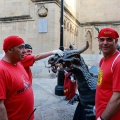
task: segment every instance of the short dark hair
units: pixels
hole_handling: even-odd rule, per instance
[[[25,49],[32,49],[31,45],[27,44],[25,44]]]

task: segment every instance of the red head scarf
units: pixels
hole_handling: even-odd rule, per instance
[[[101,37],[110,37],[114,39],[118,39],[119,37],[119,35],[117,31],[111,28],[105,28],[101,29],[101,30],[98,35],[98,39]]]
[[[3,49],[6,53],[10,48],[17,46],[19,46],[19,45],[24,43],[24,40],[21,38],[17,36],[10,36],[6,38],[5,39],[3,45]]]

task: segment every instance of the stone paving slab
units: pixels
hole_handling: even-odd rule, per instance
[[[57,84],[57,79],[53,79],[39,78],[34,78],[33,81],[34,98],[35,100],[35,107],[37,108],[35,112],[35,120],[72,120],[74,114],[75,108],[76,110],[77,103],[73,104],[75,105],[66,104],[69,102],[64,100],[65,96],[58,96],[54,94],[55,87]]]

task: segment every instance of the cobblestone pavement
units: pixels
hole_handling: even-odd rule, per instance
[[[36,109],[35,114],[35,120],[72,120],[74,114],[75,108],[76,110],[77,103],[73,104],[75,105],[66,104],[69,102],[64,100],[65,97],[63,96],[58,96],[54,94],[55,87],[57,84],[57,79],[53,79],[39,78],[34,78],[33,81],[33,88],[34,92],[35,106]]]

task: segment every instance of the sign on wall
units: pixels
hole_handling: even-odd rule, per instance
[[[48,19],[44,18],[40,19],[39,18],[38,25],[38,29],[39,33],[47,32]]]

